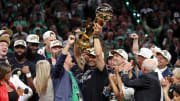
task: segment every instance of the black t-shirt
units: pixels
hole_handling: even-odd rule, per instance
[[[17,71],[20,71],[16,68],[22,69],[23,66],[29,66],[30,71],[33,78],[34,78],[36,73],[35,70],[35,64],[33,63],[28,60],[26,60],[23,64],[19,64],[15,59],[16,58],[12,58],[8,60],[10,61],[9,62],[11,66],[11,70],[13,71],[13,74],[17,74]],[[27,83],[27,78],[25,74],[21,72],[20,78],[26,85]],[[16,69],[18,70],[15,70]]]
[[[108,78],[108,76],[107,71],[105,67],[104,68],[102,72],[97,69],[91,69],[89,65],[86,64],[85,67],[85,69],[83,77],[83,86],[82,90],[84,98],[84,101],[104,101],[104,96],[102,92],[103,92],[103,89]]]
[[[30,56],[28,54],[27,58],[29,61],[34,63],[34,64],[38,63],[36,62],[40,60],[45,60],[45,57],[39,54],[34,54],[36,55]]]
[[[76,79],[81,80],[82,80],[83,72],[79,67],[77,64],[73,66],[70,70],[72,72]]]
[[[8,95],[9,101],[17,101],[18,97],[18,95],[16,91],[15,90],[11,92],[8,92]]]

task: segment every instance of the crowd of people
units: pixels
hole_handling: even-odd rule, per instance
[[[1,0],[0,3],[0,101],[180,101],[180,39],[179,35],[180,29],[180,5],[179,1],[173,0],[168,0],[164,1],[160,0],[121,0],[123,1],[115,0]],[[103,3],[107,3],[111,5],[113,10],[113,16],[111,20],[107,22],[102,26],[97,23],[93,23],[92,34],[93,45],[90,50],[82,49],[77,41],[76,33],[81,33],[86,31],[88,24],[92,24],[96,15],[95,11],[97,7]]]

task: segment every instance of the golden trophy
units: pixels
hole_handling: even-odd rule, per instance
[[[113,11],[112,7],[108,4],[106,3],[105,3],[101,4],[101,5],[97,7],[96,12],[96,16],[93,22],[89,24],[88,25],[85,30],[84,32],[79,32],[75,33],[76,38],[76,42],[81,50],[88,50],[92,48],[93,46],[93,34],[94,30],[93,28],[96,23],[97,23],[101,26],[104,26],[104,22],[105,23],[110,20],[111,20],[113,15]]]

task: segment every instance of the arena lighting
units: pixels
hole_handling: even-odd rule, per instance
[[[134,11],[133,16],[136,17],[136,13]]]
[[[148,33],[145,33],[145,37],[148,37]]]
[[[126,1],[126,6],[129,6],[130,5],[129,1]]]
[[[134,9],[131,11],[136,12],[136,10]]]
[[[137,17],[139,18],[141,16],[140,13],[137,13]]]
[[[140,19],[138,19],[136,20],[137,24],[140,24]]]

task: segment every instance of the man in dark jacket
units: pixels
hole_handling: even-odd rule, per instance
[[[130,80],[128,76],[128,72],[130,67],[131,69],[131,65],[130,64],[126,64],[124,67],[124,72],[122,76],[122,80],[125,85],[129,87],[131,87],[135,89],[135,93],[134,98],[135,96],[135,101],[160,101],[161,93],[160,81],[159,81],[157,72],[154,72],[157,67],[157,62],[156,64],[155,60],[151,59],[145,59],[141,67],[142,73],[142,74],[138,79]]]

